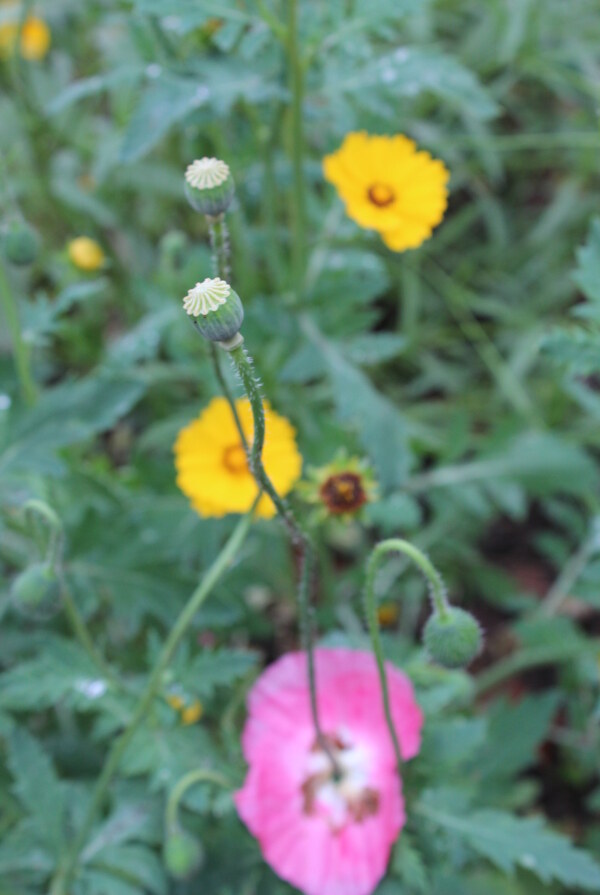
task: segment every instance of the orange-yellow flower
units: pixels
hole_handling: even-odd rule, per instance
[[[388,247],[398,252],[417,247],[431,235],[434,227],[441,223],[447,204],[449,172],[442,161],[433,158],[427,151],[417,150],[416,143],[402,135],[388,136],[371,136],[365,132],[349,133],[338,150],[324,158],[323,167],[325,178],[335,186],[346,207],[347,214],[362,227],[377,230]]]
[[[215,397],[199,417],[180,431],[174,447],[178,486],[190,500],[194,508],[203,516],[220,517],[228,513],[243,513],[249,510],[258,493],[256,482],[249,469],[246,456],[226,398]],[[289,421],[272,410],[269,403],[264,401],[266,435],[262,458],[266,471],[278,493],[283,496],[289,492],[301,474],[302,459],[296,445],[295,431]],[[246,398],[236,401],[237,412],[247,441],[251,443],[253,435],[252,411]],[[256,513],[264,519],[274,516],[275,508],[270,498],[264,494],[258,502]]]
[[[99,269],[103,265],[105,258],[104,252],[99,244],[94,240],[85,236],[80,236],[69,242],[67,249],[68,255],[72,263],[81,270],[88,272],[93,272]]]
[[[30,61],[38,61],[44,58],[49,49],[51,41],[51,34],[48,25],[41,19],[30,15],[24,22],[20,37],[19,50],[22,57]],[[15,52],[19,30],[18,20],[1,22],[0,27],[0,57],[7,58]]]

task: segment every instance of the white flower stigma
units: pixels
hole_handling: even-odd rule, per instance
[[[189,185],[200,190],[211,189],[216,187],[224,183],[230,175],[230,170],[228,165],[223,161],[213,157],[206,157],[196,160],[186,168],[185,178]]]
[[[200,315],[207,316],[210,312],[215,311],[226,302],[227,298],[231,292],[231,287],[223,280],[219,278],[207,278],[201,283],[197,283],[193,288],[189,290],[186,296],[183,300],[183,306],[188,315],[196,317]]]

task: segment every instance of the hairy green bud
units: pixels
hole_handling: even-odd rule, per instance
[[[480,626],[474,617],[468,612],[459,608],[448,606],[444,613],[434,611],[425,626],[423,637],[425,646],[432,659],[446,668],[459,668],[468,665],[480,651],[482,644],[482,634]]]
[[[56,573],[50,564],[46,562],[39,562],[31,565],[22,571],[13,582],[12,589],[12,596],[21,604],[32,607],[38,606],[47,601],[58,599],[60,588]]]
[[[228,342],[238,334],[244,318],[244,310],[240,299],[236,292],[223,280],[219,278],[207,278],[201,283],[197,283],[187,294],[183,301],[183,305],[186,313],[194,318],[194,322],[196,327],[204,337],[213,342]]]
[[[165,842],[163,852],[164,864],[169,874],[176,879],[184,880],[190,877],[201,865],[203,861],[203,850],[200,842],[184,830],[177,826],[169,832]]]
[[[8,261],[16,266],[26,266],[31,264],[37,258],[38,246],[39,241],[36,232],[25,221],[13,221],[8,226],[3,235],[2,242],[4,254]]]
[[[205,157],[195,161],[187,167],[185,177],[186,182],[185,187],[186,197],[195,210],[205,215],[214,217],[224,213],[229,207],[234,195],[234,185],[228,165],[219,159]]]

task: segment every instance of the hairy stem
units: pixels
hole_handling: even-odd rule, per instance
[[[113,745],[99,777],[84,817],[63,864],[59,868],[51,886],[50,895],[66,895],[81,852],[107,795],[108,789],[128,746],[150,710],[161,688],[164,673],[195,615],[229,566],[247,535],[254,515],[256,500],[250,512],[239,521],[234,531],[179,615],[165,643],[127,727]]]
[[[291,97],[291,135],[293,184],[291,208],[292,254],[292,265],[296,298],[298,300],[304,276],[306,249],[306,220],[304,170],[304,139],[302,114],[304,87],[304,76],[299,44],[298,25],[298,0],[287,0],[288,10],[287,37],[287,47],[289,71],[289,86]]]
[[[335,773],[339,773],[339,768],[320,724],[318,708],[311,609],[310,603],[311,585],[315,567],[315,557],[313,545],[298,523],[288,504],[277,492],[265,470],[262,461],[262,452],[265,434],[265,421],[263,404],[258,381],[254,372],[252,359],[242,345],[229,352],[234,368],[238,373],[251,406],[254,424],[254,439],[248,454],[249,466],[259,486],[272,500],[290,535],[292,541],[300,556],[300,572],[297,596],[300,613],[300,623],[303,649],[306,653],[312,718],[318,743],[330,760]]]
[[[401,539],[389,539],[380,543],[374,548],[368,561],[365,588],[365,611],[371,640],[377,663],[386,721],[393,744],[398,770],[402,767],[402,754],[391,711],[384,656],[381,641],[375,590],[376,576],[381,565],[391,554],[398,553],[403,554],[413,561],[426,578],[433,607],[440,615],[445,616],[448,608],[445,586],[441,577],[427,556],[412,544]]]

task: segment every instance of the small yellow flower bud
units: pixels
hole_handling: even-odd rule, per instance
[[[192,704],[188,706],[181,711],[181,721],[184,726],[189,726],[199,721],[203,714],[203,708],[202,704],[199,700],[195,700]]]
[[[49,49],[51,41],[51,34],[48,26],[43,20],[30,15],[23,24],[19,46],[20,56],[29,61],[38,61],[44,58]],[[15,53],[19,31],[19,21],[5,21],[0,24],[0,58],[8,58]]]
[[[94,240],[85,236],[80,236],[73,240],[68,245],[68,254],[69,258],[74,265],[81,270],[88,272],[93,272],[99,269],[103,264],[105,260],[105,255],[100,245]]]

